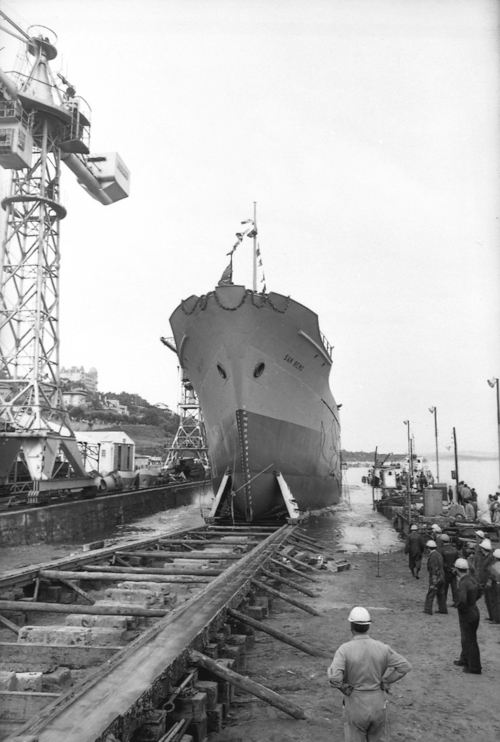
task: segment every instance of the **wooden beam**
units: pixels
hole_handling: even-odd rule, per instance
[[[303,710],[280,695],[262,685],[220,665],[215,661],[196,651],[190,651],[190,657],[192,662],[206,669],[215,675],[274,706],[296,719],[307,719],[307,716]]]
[[[39,671],[44,672],[51,672],[59,666],[75,669],[79,669],[98,666],[124,648],[117,646],[54,645],[50,645],[35,643],[26,644],[22,643],[12,643],[2,642],[0,646],[0,655],[3,665],[8,665],[13,669],[22,667],[23,672]]]
[[[266,569],[265,567],[260,570],[266,576],[284,584],[308,596],[314,598],[319,596],[311,590],[307,588],[298,585],[292,581],[276,573]]]
[[[299,566],[306,570],[310,571],[314,571],[314,568],[310,565],[297,559],[294,557],[287,554],[288,555],[281,555],[285,558],[298,566]]]
[[[17,611],[21,610],[27,613],[37,612],[54,613],[74,614],[107,615],[141,616],[152,617],[161,617],[169,614],[171,611],[160,609],[148,609],[125,605],[121,604],[114,606],[108,604],[104,605],[99,604],[84,606],[76,604],[44,603],[40,602],[36,603],[20,601],[14,601],[0,600],[0,611]]]
[[[126,574],[170,575],[172,582],[179,582],[186,581],[201,582],[210,581],[207,579],[194,579],[198,577],[206,578],[220,575],[223,570],[219,569],[189,568],[189,569],[174,567],[166,567],[162,568],[150,567],[133,567],[129,566],[123,567],[117,567],[113,565],[85,565],[85,570],[91,572],[113,572]]]
[[[319,579],[316,578],[302,572],[291,566],[287,564],[282,561],[272,558],[269,561],[273,564],[293,573],[297,575],[306,580],[314,582],[319,582]]]
[[[333,652],[330,653],[325,650],[315,647],[290,636],[285,633],[270,626],[265,623],[258,621],[236,610],[228,609],[228,614],[249,626],[257,630],[268,634],[271,636],[312,656],[320,657],[330,659],[333,657]]]
[[[42,570],[41,575],[52,580],[72,580],[76,579],[85,580],[114,581],[121,581],[125,580],[129,581],[144,582],[172,583],[172,578],[167,575],[161,575],[138,574],[131,572],[110,572],[106,571],[100,572],[71,572],[52,570]],[[210,582],[211,578],[207,577],[201,582]]]
[[[17,635],[19,634],[19,632],[20,628],[15,624],[8,619],[3,616],[0,615],[0,625],[2,625]]]
[[[0,721],[6,721],[25,722],[38,715],[43,708],[58,698],[60,694],[36,692],[0,691]]]
[[[53,573],[57,576],[49,577],[49,574],[40,575],[49,579],[56,580],[60,581],[79,595],[84,599],[91,605],[95,604],[95,599],[91,597],[88,593],[83,590],[73,582],[70,579],[72,575],[78,575],[78,572],[64,572],[56,570]],[[75,577],[72,579],[80,579],[79,577]],[[48,569],[46,572],[50,572]]]
[[[139,556],[144,558],[159,559],[172,559],[176,558],[181,559],[208,560],[236,560],[241,558],[242,554],[211,552],[191,552],[187,553],[183,552],[173,552],[169,551],[155,550],[156,551],[142,552],[120,552],[127,556]]]
[[[320,616],[321,614],[315,609],[306,604],[291,597],[277,590],[266,583],[256,579],[252,579],[251,582],[260,589],[264,590],[277,597],[315,616]]]

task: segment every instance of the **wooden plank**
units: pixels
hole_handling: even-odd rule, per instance
[[[314,582],[319,582],[319,579],[300,571],[293,567],[287,564],[282,561],[272,558],[269,561],[273,564],[293,573],[297,575],[306,580]]]
[[[71,589],[85,600],[92,605],[96,602],[90,595],[70,580],[71,575],[78,575],[78,572],[69,572],[55,571],[56,577],[52,578],[61,582]],[[79,579],[78,577],[73,579]]]
[[[307,719],[307,716],[301,708],[292,703],[282,696],[260,684],[233,671],[226,668],[210,658],[196,651],[190,652],[191,660],[198,665],[210,671],[215,675],[274,706],[296,719]]]
[[[334,651],[328,652],[320,648],[315,647],[290,636],[285,633],[270,626],[266,623],[259,621],[250,617],[245,614],[233,609],[229,609],[228,614],[240,621],[257,630],[268,634],[273,637],[298,649],[312,656],[320,657],[330,659],[333,657]]]
[[[114,565],[85,565],[85,570],[92,572],[113,572],[126,574],[170,575],[172,582],[181,581],[205,582],[209,580],[194,579],[198,577],[210,577],[220,575],[223,571],[222,569],[202,568],[197,569],[193,568],[165,567],[166,568],[152,567],[132,567],[128,565],[125,567],[118,567]],[[184,580],[179,578],[185,578]]]
[[[0,615],[0,625],[2,625],[17,635],[19,634],[19,627],[8,619],[3,616]]]
[[[100,665],[123,648],[118,646],[50,645],[34,643],[27,644],[1,642],[0,647],[0,662],[11,665],[11,671],[22,666],[25,672],[39,671],[44,672],[51,672],[59,666],[75,669],[81,669],[89,667],[96,667]]]
[[[126,571],[118,573],[114,571],[110,572],[106,571],[100,572],[71,572],[52,570],[43,570],[39,573],[44,577],[53,580],[58,580],[65,581],[78,579],[83,580],[116,581],[129,580],[127,581],[146,582],[168,583],[172,582],[171,576],[159,574],[156,575],[135,573]],[[210,578],[207,577],[200,582],[209,582]]]
[[[76,604],[46,603],[36,603],[20,601],[12,601],[0,600],[0,611],[16,611],[21,610],[27,613],[37,612],[48,613],[82,614],[99,615],[119,615],[132,616],[161,617],[167,615],[170,611],[162,609],[151,609],[141,608],[131,605],[129,606],[120,604],[115,606],[109,604],[103,605],[97,604],[84,606]]]
[[[264,590],[277,597],[315,616],[320,616],[321,614],[315,609],[310,606],[287,595],[279,591],[267,584],[260,581],[261,580],[252,579],[252,583],[260,589]]]
[[[298,585],[294,582],[276,573],[270,571],[262,567],[261,572],[266,576],[284,584],[310,597],[318,597],[318,595],[311,590],[302,586]]]
[[[128,556],[138,556],[146,558],[159,559],[172,559],[176,558],[181,559],[208,560],[236,560],[241,558],[241,554],[212,552],[203,552],[193,551],[188,553],[179,551],[177,552],[158,550],[153,551],[139,552],[122,552],[123,555]]]
[[[0,691],[0,720],[5,721],[24,722],[39,714],[46,706],[58,698],[60,694],[10,691]]]

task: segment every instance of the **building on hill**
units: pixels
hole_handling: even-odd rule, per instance
[[[67,390],[63,392],[63,397],[65,405],[67,409],[71,407],[84,407],[87,405],[89,393],[87,389],[83,388],[73,388]]]
[[[98,389],[98,372],[95,367],[91,367],[87,373],[82,365],[81,367],[76,366],[72,366],[67,368],[63,367],[60,371],[60,377],[62,382],[67,381],[80,384],[84,387],[91,393],[96,393]]]

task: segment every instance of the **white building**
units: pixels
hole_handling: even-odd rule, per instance
[[[75,431],[75,435],[82,451],[87,472],[97,471],[104,476],[115,470],[122,471],[135,471],[135,443],[127,434],[121,431]]]
[[[91,367],[87,373],[82,365],[81,367],[73,366],[66,368],[61,368],[60,373],[61,381],[67,381],[80,383],[92,393],[96,393],[98,388],[98,372],[95,367]]]

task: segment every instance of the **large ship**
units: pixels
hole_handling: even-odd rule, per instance
[[[332,348],[320,332],[317,315],[303,305],[277,293],[256,292],[223,277],[214,290],[202,296],[192,296],[181,302],[170,318],[180,365],[197,394],[205,423],[214,491],[216,498],[212,511],[214,515],[224,507],[235,517],[250,522],[273,517],[281,512],[293,517],[308,510],[323,508],[339,501],[341,492],[340,431],[338,408],[329,387]]]

